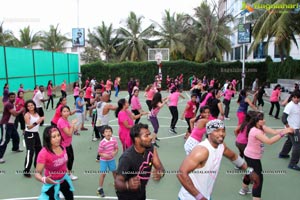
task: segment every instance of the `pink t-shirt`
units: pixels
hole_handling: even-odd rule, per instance
[[[235,91],[234,90],[226,89],[225,93],[224,94],[224,99],[229,100],[230,101],[232,97],[233,94],[235,94]]]
[[[62,146],[67,147],[71,145],[72,141],[72,136],[68,136],[63,130],[63,128],[67,127],[69,128],[71,127],[69,122],[67,122],[69,121],[65,119],[61,117],[60,117],[57,123],[57,126],[61,134],[63,139],[62,142]]]
[[[50,176],[51,174],[51,178],[54,180],[58,180],[62,178],[63,178],[67,171],[67,165],[66,165],[68,158],[65,148],[64,148],[62,153],[60,155],[56,155],[56,154],[49,151],[44,147],[43,147],[39,153],[37,159],[37,163],[39,163],[44,164],[45,168],[44,172],[45,176]]]
[[[146,96],[147,96],[146,100],[152,100],[154,95],[156,92],[156,91],[157,90],[151,89],[150,90],[146,92]]]
[[[131,112],[129,110],[123,111],[123,110],[119,112],[118,115],[119,133],[120,140],[125,142],[126,146],[128,147],[132,145],[132,142],[130,138],[130,129],[125,127],[123,123],[125,121],[126,121],[129,123],[127,124],[132,126],[134,123],[135,122],[131,119],[130,114]]]
[[[210,92],[208,93],[206,94],[208,95],[206,95],[204,100],[200,103],[200,107],[202,107],[206,105],[208,100],[208,99],[212,97],[212,93]]]
[[[25,100],[22,98],[17,98],[15,102],[16,111],[17,111],[21,110],[24,106],[25,104]]]
[[[240,143],[241,144],[246,144],[248,143],[247,132],[247,126],[245,126],[243,130],[244,131],[240,131],[236,138],[236,142]]]
[[[213,87],[215,82],[215,80],[211,80],[210,83],[210,87]]]
[[[47,95],[50,96],[52,95],[52,87],[53,86],[49,85],[47,87]]]
[[[101,156],[100,159],[101,160],[111,160],[115,158],[111,155],[117,148],[118,150],[118,143],[116,139],[117,138],[111,137],[110,140],[107,140],[105,137],[104,139],[100,141],[98,149],[98,153],[102,153],[107,154],[112,156],[109,158],[105,158]]]
[[[73,96],[79,96],[79,92],[80,90],[78,86],[76,86],[73,90]]]
[[[110,91],[113,84],[112,81],[108,80],[106,82],[106,91]]]
[[[186,103],[190,106],[189,107],[185,112],[185,118],[191,118],[195,117],[196,107],[196,102],[192,102],[191,100]]]
[[[261,159],[264,151],[264,145],[261,141],[256,138],[256,136],[260,134],[264,134],[265,133],[261,130],[255,127],[253,127],[250,131],[249,133],[247,146],[246,147],[244,151],[244,154],[248,157],[254,159]]]
[[[202,140],[203,136],[206,131],[206,130],[205,126],[204,128],[200,128],[194,127],[191,134],[191,137],[195,139],[200,142]]]
[[[66,91],[66,83],[62,83],[61,85],[61,89],[62,91]]]
[[[58,121],[61,116],[61,107],[64,105],[61,104],[56,108],[55,113],[51,121],[55,124],[57,125]]]
[[[90,86],[86,88],[86,90],[84,98],[86,98],[91,99],[92,97],[92,89]]]
[[[234,78],[232,81],[233,82],[231,82],[234,88],[236,87],[237,82]]]
[[[169,106],[173,106],[177,107],[180,94],[180,93],[176,91],[176,92],[171,93],[169,96]]]
[[[278,102],[279,101],[280,93],[281,95],[280,89],[275,89],[277,90],[273,90],[270,97],[270,101],[273,102]]]
[[[134,95],[133,94],[131,101],[131,109],[134,110],[140,110],[142,108],[141,105],[139,98]]]

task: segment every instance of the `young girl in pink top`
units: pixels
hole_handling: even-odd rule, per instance
[[[196,108],[197,110],[196,104],[197,94],[192,94],[191,96],[191,100],[187,102],[184,112],[182,114],[181,120],[185,119],[187,123],[188,127],[185,137],[185,139],[188,138],[191,132],[190,120],[196,116]]]
[[[179,97],[182,97],[180,98],[185,99],[185,97],[178,91],[177,87],[173,87],[172,89],[171,87],[171,92],[168,98],[169,102],[169,109],[172,116],[169,132],[175,134],[177,134],[176,130],[175,130],[178,119],[178,111],[177,104],[178,106]]]
[[[121,141],[123,149],[123,151],[124,151],[132,145],[132,142],[130,136],[130,130],[131,128],[134,124],[133,120],[134,120],[141,117],[144,113],[141,113],[137,115],[135,115],[127,108],[129,108],[129,104],[127,100],[123,98],[118,101],[118,107],[116,110],[115,116],[118,118],[119,130],[119,137]]]
[[[146,87],[144,96],[146,97],[146,103],[148,107],[148,108],[150,112],[152,108],[152,102],[151,104],[154,95],[157,91],[157,90],[153,84],[151,84]]]
[[[73,180],[77,180],[78,178],[71,173],[74,161],[74,154],[72,146],[72,137],[74,132],[76,131],[76,127],[77,119],[73,119],[70,125],[68,118],[70,116],[70,112],[71,112],[69,107],[65,105],[61,107],[61,116],[58,121],[57,123],[57,127],[61,133],[62,138],[63,138],[62,142],[62,146],[66,148],[66,151],[68,156],[68,160],[67,165],[69,174],[71,179]]]
[[[192,130],[192,132],[191,134],[186,141],[184,145],[184,148],[187,155],[191,152],[194,147],[202,141],[202,138],[206,131],[206,125],[209,120],[210,110],[208,106],[204,106],[200,108],[200,114],[195,120],[196,125],[195,126]]]
[[[280,106],[279,104],[281,92],[281,88],[280,84],[277,84],[274,88],[272,92],[270,97],[271,107],[269,113],[269,114],[271,117],[273,112],[274,106],[275,105],[276,107],[276,112],[274,117],[276,118],[274,119],[279,119]]]
[[[260,200],[261,196],[263,181],[263,177],[261,160],[264,150],[264,144],[268,144],[270,145],[278,141],[288,133],[292,133],[295,131],[291,128],[282,129],[278,130],[275,130],[266,126],[265,127],[265,122],[263,113],[256,112],[256,114],[250,121],[247,128],[247,132],[249,133],[248,138],[248,142],[244,152],[245,159],[249,167],[253,168],[254,172],[258,175],[259,179],[253,186],[252,191],[253,200]],[[250,184],[250,180],[249,175],[246,175],[243,180],[242,188],[239,193],[242,195],[246,195],[249,191],[248,185]],[[265,135],[265,131],[267,133],[273,134],[274,136],[270,138]]]
[[[41,192],[39,199],[56,199],[59,195],[59,191],[61,191],[66,199],[72,199],[74,198],[73,194],[74,188],[71,180],[67,173],[67,164],[68,158],[66,150],[61,144],[62,138],[60,133],[58,129],[52,126],[50,126],[45,128],[43,135],[44,146],[38,155],[37,162],[35,177],[38,181],[42,182],[43,184]],[[42,175],[44,170],[44,176]]]

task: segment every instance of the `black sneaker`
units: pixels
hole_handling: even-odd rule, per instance
[[[99,188],[97,192],[101,197],[105,197],[105,195],[103,189],[104,188]]]
[[[25,151],[21,149],[17,149],[19,150],[11,150],[14,152],[19,153]]]
[[[156,141],[160,141],[160,139],[156,137],[155,141],[156,139]]]
[[[288,168],[295,170],[300,171],[300,167],[296,165],[288,165]]]
[[[279,156],[277,157],[282,158],[290,158],[290,155],[285,155],[279,154]]]

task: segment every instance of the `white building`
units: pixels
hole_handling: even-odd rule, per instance
[[[240,14],[242,10],[242,4],[243,0],[219,0],[221,14],[225,12],[230,14],[235,17],[235,20],[229,24],[229,25],[234,32],[230,39],[232,47],[231,52],[225,53],[223,56],[224,61],[231,61],[242,60],[242,44],[238,44],[237,39],[237,25],[243,22],[243,18]],[[250,54],[246,53],[246,57],[246,61],[264,61],[269,54],[273,61],[280,61],[280,57],[277,49],[274,43],[274,38],[271,38],[268,47],[265,48],[266,42],[261,43],[260,47],[259,47],[254,51]],[[292,41],[290,56],[294,59],[300,59],[300,51]],[[247,53],[251,45],[250,42],[249,44],[245,44],[245,48]],[[298,45],[300,43],[300,37],[298,34],[296,37]],[[250,13],[245,14],[248,16]],[[253,38],[251,40],[253,43]],[[265,42],[267,39],[265,37]]]

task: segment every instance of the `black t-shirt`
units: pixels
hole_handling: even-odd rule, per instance
[[[219,104],[220,100],[215,98],[211,98],[210,100],[209,98],[208,105],[210,109],[210,112],[213,117],[217,118],[220,112],[218,106],[218,102]]]
[[[137,176],[139,177],[141,181],[141,185],[140,190],[136,191],[116,191],[119,200],[142,200],[146,199],[146,192],[145,188],[147,183],[150,178],[152,166],[153,154],[153,146],[147,149],[146,150],[143,154],[141,154],[135,151],[133,144],[132,146],[125,151],[120,157],[117,172],[118,175],[122,175],[125,179],[125,181],[127,181],[131,178]]]
[[[263,88],[259,90],[257,96],[258,98],[262,98],[264,93],[265,93],[265,90]]]

